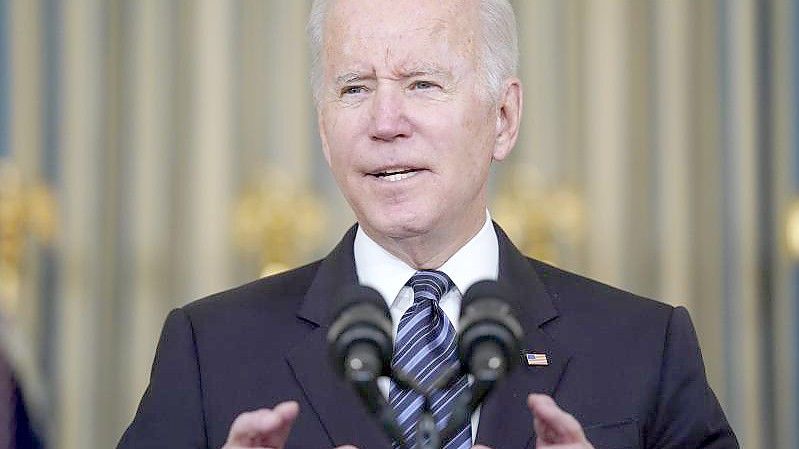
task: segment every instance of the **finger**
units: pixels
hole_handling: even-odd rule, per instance
[[[251,412],[246,412],[239,415],[232,424],[227,444],[247,447],[261,447],[282,448],[290,432],[291,427],[299,412],[299,405],[295,402],[284,402],[272,409],[262,409]]]
[[[282,418],[272,410],[268,409],[262,409],[254,411],[241,413],[234,421],[231,427],[225,449],[240,448],[245,448],[265,447],[267,439],[280,432],[280,428],[284,425]]]
[[[560,409],[551,397],[544,395],[531,395],[528,399],[528,404],[535,417],[534,423],[538,436],[548,443],[575,443],[584,442],[585,438],[582,427],[574,417]]]
[[[582,427],[576,419],[571,415],[560,409],[556,404],[553,399],[548,396],[539,394],[531,394],[528,398],[528,406],[534,416],[534,425],[537,436],[543,443],[550,444],[559,444],[582,443],[586,442],[585,436]]]
[[[538,442],[537,441],[536,446],[537,449],[594,449],[588,442],[581,443],[559,444],[549,444]]]
[[[283,447],[299,410],[297,403],[283,403],[272,409],[263,409],[239,415],[231,428],[228,443],[245,447],[266,447],[279,449]]]
[[[290,433],[294,422],[299,414],[299,404],[293,401],[289,401],[277,405],[273,410],[276,414],[280,416],[282,425],[277,429],[279,430],[270,437],[272,438],[266,438],[266,446],[271,447],[282,448]]]
[[[357,447],[349,445],[345,446],[340,446],[334,449],[358,449]]]

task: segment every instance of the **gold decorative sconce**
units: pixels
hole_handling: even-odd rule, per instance
[[[577,252],[584,235],[584,202],[575,189],[562,186],[547,187],[535,169],[528,165],[519,164],[506,178],[493,201],[492,212],[497,220],[525,254],[556,265],[563,262],[565,254]]]
[[[26,266],[25,250],[32,237],[40,243],[52,242],[56,227],[55,212],[55,200],[49,188],[41,182],[27,182],[18,168],[9,161],[0,161],[0,306],[7,316],[14,317],[18,307],[21,279]]]
[[[264,276],[283,271],[307,259],[322,241],[326,222],[326,212],[324,206],[307,186],[298,184],[286,176],[273,174],[262,178],[269,181],[262,181],[254,184],[242,193],[236,207],[234,229],[236,243],[243,252],[253,254],[259,258]]]

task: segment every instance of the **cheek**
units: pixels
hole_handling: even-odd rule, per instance
[[[476,166],[483,166],[475,162],[490,160],[496,138],[495,133],[495,128],[492,115],[485,111],[485,106],[479,108],[475,107],[471,110],[465,112],[457,125],[463,130],[461,142],[468,150],[468,159]]]
[[[459,125],[464,131],[458,144],[460,148],[455,148],[454,157],[458,158],[453,165],[459,168],[455,176],[460,180],[459,184],[461,189],[470,190],[481,187],[487,178],[491,162],[495,139],[492,119],[485,109],[474,109],[465,113]]]
[[[462,134],[465,138],[470,139],[479,138],[480,143],[484,141],[486,133],[490,130],[495,129],[494,108],[483,100],[476,94],[461,96],[453,108],[453,114],[451,114],[453,125],[464,131]]]
[[[325,110],[324,121],[319,125],[323,126],[325,132],[331,172],[342,192],[348,200],[357,202],[363,195],[363,186],[361,182],[360,159],[362,153],[363,127],[364,121],[357,110],[339,107],[335,104],[327,104]],[[357,191],[362,194],[353,193]]]
[[[346,166],[349,159],[348,149],[352,148],[350,140],[353,132],[347,128],[347,124],[352,122],[347,120],[341,120],[340,114],[331,114],[330,118],[324,123],[326,134],[331,167],[336,175]]]

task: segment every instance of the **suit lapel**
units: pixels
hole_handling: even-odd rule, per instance
[[[288,359],[296,378],[312,407],[318,416],[334,447],[349,444],[362,448],[391,449],[391,444],[374,418],[370,415],[351,386],[341,379],[328,364],[327,345],[325,338],[327,328],[319,327],[311,333],[305,343],[289,354]]]
[[[535,392],[553,395],[571,356],[570,352],[551,337],[545,330],[549,326],[556,324],[558,314],[549,295],[529,262],[515,247],[501,228],[495,224],[499,242],[500,258],[499,282],[505,284],[513,294],[509,299],[524,330],[522,345],[523,352],[546,354],[549,363],[545,366],[529,366],[524,362],[510,374],[485,401],[481,409],[477,438],[477,442],[495,449],[529,447],[534,436],[532,417],[526,405],[526,398],[529,393]]]
[[[289,352],[287,359],[299,384],[328,434],[333,445],[353,444],[361,448],[390,449],[390,443],[375,419],[371,417],[351,386],[339,378],[328,362],[328,351],[326,336],[332,318],[330,304],[341,287],[357,283],[353,252],[353,242],[357,227],[353,226],[334,250],[323,260],[299,310],[298,316],[316,326],[307,336],[306,340]]]
[[[507,285],[512,294],[509,300],[524,330],[522,351],[547,354],[548,366],[529,366],[522,364],[491,394],[481,408],[477,442],[495,449],[518,449],[530,446],[534,434],[531,414],[526,407],[526,397],[531,391],[553,395],[571,356],[570,352],[545,332],[548,327],[557,325],[557,312],[551,299],[530,263],[515,247],[499,226],[495,224],[499,243],[500,265],[498,281]],[[353,243],[356,229],[354,225],[339,244],[322,262],[297,315],[316,326],[308,335],[305,341],[289,352],[287,359],[300,385],[327,432],[333,445],[353,444],[363,449],[391,449],[391,444],[376,421],[368,412],[351,387],[334,373],[328,362],[326,335],[331,319],[330,303],[342,286],[357,283],[353,251]]]

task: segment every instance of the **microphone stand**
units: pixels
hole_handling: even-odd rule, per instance
[[[436,426],[435,420],[430,402],[429,396],[425,395],[424,398],[424,402],[423,411],[419,419],[417,426],[417,449],[441,449],[442,445],[442,441]]]
[[[373,368],[378,361],[369,357],[370,353],[362,352],[356,357],[348,357],[345,361],[346,378],[350,381],[370,412],[375,415],[389,436],[403,447],[408,446],[401,429],[397,423],[395,412],[379,389],[375,375],[377,371]]]
[[[416,447],[411,449],[441,449],[444,443],[449,440],[471,419],[471,415],[494,386],[495,381],[481,381],[477,380],[458,397],[446,426],[440,433],[437,428],[432,410],[430,395],[435,391],[451,388],[464,372],[460,365],[456,365],[447,369],[441,376],[437,378],[429,388],[425,388],[401,371],[396,369],[392,370],[391,378],[400,389],[413,391],[421,395],[424,400],[422,411],[416,430]],[[407,443],[404,438],[394,438],[402,447],[408,448]],[[381,421],[387,430],[385,422]],[[397,423],[392,424],[398,428]]]

